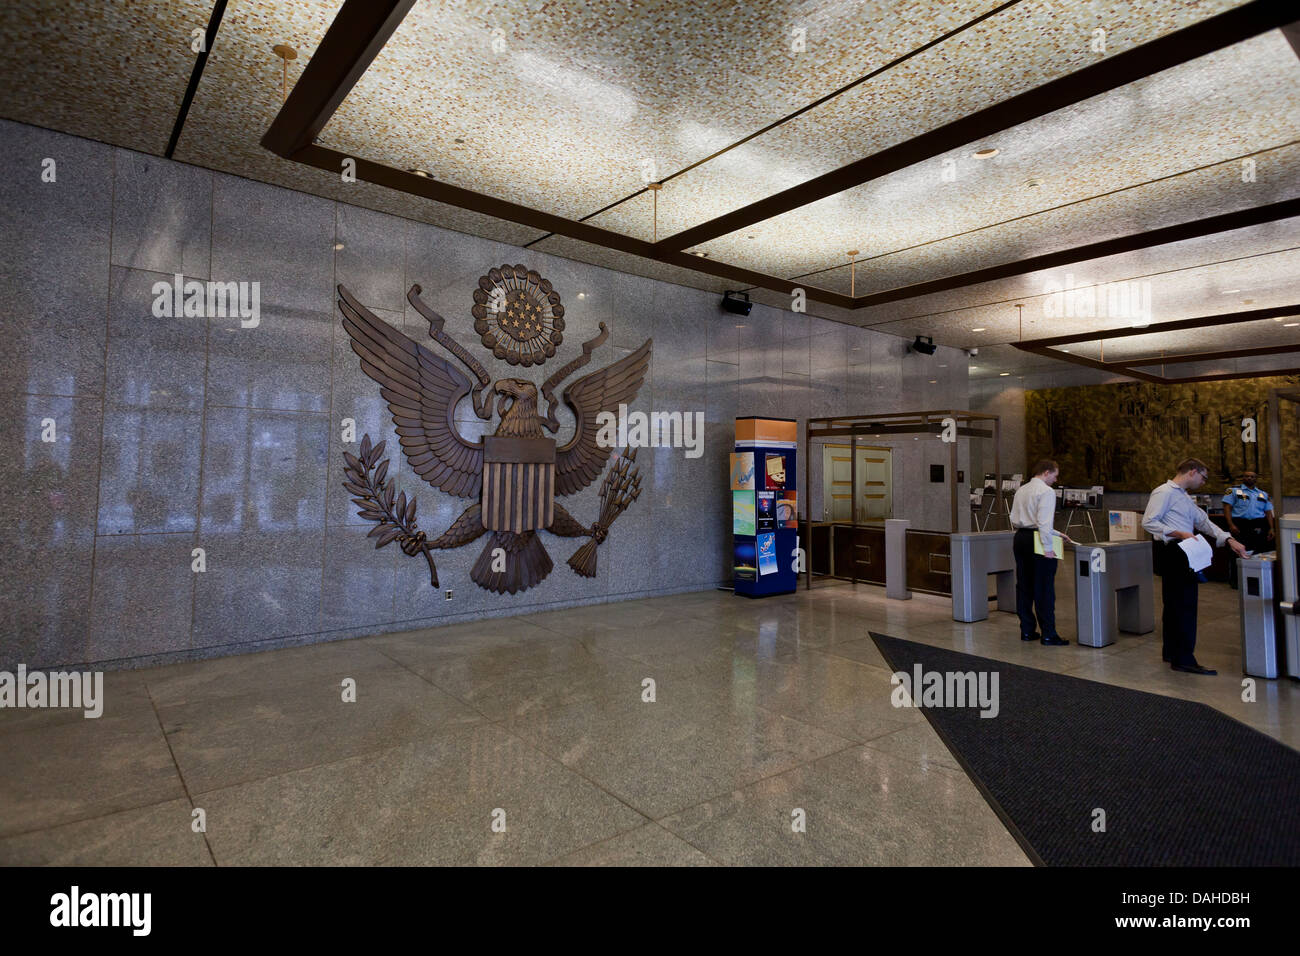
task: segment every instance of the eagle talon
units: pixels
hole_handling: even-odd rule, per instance
[[[414,556],[419,553],[423,552],[427,553],[427,535],[422,530],[413,536],[407,535],[401,539],[400,546],[404,553],[410,556]]]

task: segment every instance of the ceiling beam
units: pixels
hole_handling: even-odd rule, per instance
[[[415,0],[348,0],[341,8],[261,142],[264,147],[282,157],[291,159],[297,151],[311,145],[334,113],[415,4]]]
[[[197,55],[164,155],[168,159],[172,159],[207,62],[208,57],[213,47],[227,4],[227,0],[218,0],[215,4],[206,29],[203,48]]]
[[[1296,21],[1286,26],[1282,27],[1282,32],[1288,41],[1297,57],[1300,57],[1300,21]]]
[[[1293,0],[1255,0],[1108,58],[813,179],[658,241],[666,249],[687,249],[769,219],[967,145],[1061,109],[1285,25],[1295,18]]]
[[[801,287],[790,281],[717,261],[708,260],[685,253],[659,249],[651,242],[567,219],[507,201],[317,145],[310,145],[293,153],[292,160],[338,175],[345,160],[354,161],[357,179],[481,214],[531,227],[560,233],[605,249],[624,253],[733,282],[739,287],[757,286],[788,294]],[[804,291],[808,299],[848,309],[853,307],[853,298],[833,291],[809,288]]]

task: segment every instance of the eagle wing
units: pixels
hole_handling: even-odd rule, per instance
[[[387,401],[405,457],[416,473],[436,488],[460,497],[476,497],[480,495],[483,465],[483,442],[467,442],[455,427],[454,412],[458,402],[471,391],[471,383],[460,370],[373,315],[340,284],[338,291],[344,326],[352,341],[352,348],[360,358],[363,371],[381,386],[381,396]]]
[[[578,379],[564,390],[563,400],[575,412],[576,430],[572,439],[556,450],[556,495],[571,495],[588,486],[601,472],[614,449],[601,447],[597,442],[598,426],[597,416],[602,412],[617,414],[620,403],[630,403],[638,393],[648,369],[651,353],[652,340],[648,338],[642,346],[618,361]]]

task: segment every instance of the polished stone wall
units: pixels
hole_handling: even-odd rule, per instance
[[[558,606],[713,587],[730,578],[730,505],[725,485],[735,415],[798,416],[966,406],[965,357],[943,349],[931,365],[903,356],[903,339],[761,306],[741,322],[719,311],[715,295],[479,239],[348,205],[14,123],[3,122],[0,243],[3,358],[0,475],[7,503],[0,515],[0,667],[101,662],[114,666],[232,653]],[[542,535],[556,568],[540,586],[513,597],[488,594],[467,578],[485,540],[437,555],[441,589],[431,589],[425,562],[390,547],[375,552],[342,484],[342,419],[395,445],[386,406],[352,354],[334,302],[337,282],[395,327],[424,342],[428,326],[404,298],[413,282],[423,285],[425,302],[448,318],[447,331],[500,376],[512,373],[540,383],[557,365],[509,372],[480,349],[468,311],[476,281],[491,266],[523,262],[549,278],[565,300],[567,329],[559,358],[568,360],[604,321],[613,331],[587,372],[654,338],[654,359],[635,409],[706,413],[705,455],[687,460],[680,448],[641,449],[642,494],[599,550],[597,578],[578,578],[564,563],[580,541]],[[261,322],[246,329],[237,317],[153,317],[154,284],[178,274],[189,279],[259,283]],[[420,528],[438,535],[468,505],[418,481],[404,460],[393,456],[390,468],[400,488],[419,497]],[[585,524],[597,517],[597,484],[561,502]],[[896,465],[895,492],[920,484],[924,462],[918,451]],[[483,426],[462,404],[466,433],[476,437]],[[44,159],[54,159],[55,181],[41,181]],[[205,571],[191,569],[196,548],[204,549]]]

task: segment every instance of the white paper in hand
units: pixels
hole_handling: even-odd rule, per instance
[[[1210,565],[1213,559],[1213,550],[1203,536],[1199,534],[1180,541],[1179,545],[1186,554],[1190,568],[1194,572],[1199,571]]]

